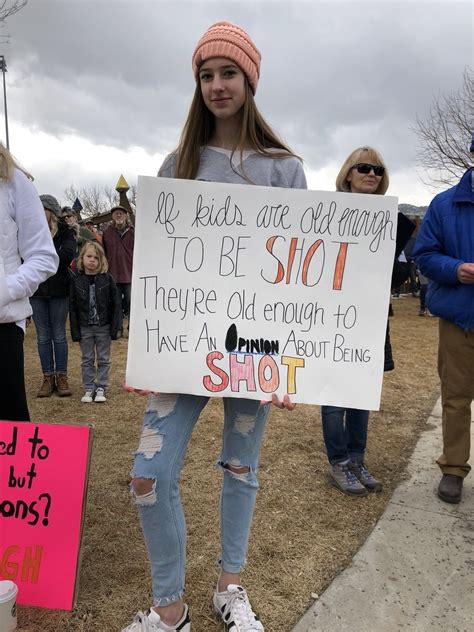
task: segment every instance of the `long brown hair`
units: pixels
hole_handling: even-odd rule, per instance
[[[204,103],[200,85],[198,81],[188,115],[180,139],[177,149],[172,153],[177,157],[175,178],[194,179],[198,171],[202,149],[209,141],[215,129],[215,118]],[[259,112],[254,99],[252,91],[245,76],[245,101],[241,111],[241,120],[240,135],[236,142],[233,152],[238,151],[241,157],[241,164],[244,150],[251,149],[262,155],[281,159],[296,155],[292,151],[272,129]],[[246,179],[250,182],[249,178],[244,174]]]
[[[54,238],[58,231],[58,220],[56,216],[53,211],[49,210],[48,216],[47,217],[47,221],[50,232],[52,238]]]

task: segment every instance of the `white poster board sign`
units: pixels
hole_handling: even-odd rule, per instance
[[[379,409],[383,372],[385,339],[397,221],[397,201],[395,197],[324,192],[146,177],[140,177],[138,183],[130,330],[126,381],[132,387],[154,391],[269,400],[274,392],[281,397],[288,392],[294,402],[335,405],[367,409]]]

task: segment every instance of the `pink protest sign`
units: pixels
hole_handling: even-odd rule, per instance
[[[89,464],[92,430],[89,426],[81,426],[23,423],[0,421],[0,579],[11,579],[19,586],[18,603],[33,606],[70,610],[74,605]]]

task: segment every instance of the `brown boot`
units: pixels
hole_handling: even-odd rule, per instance
[[[46,373],[43,377],[43,382],[40,389],[37,394],[37,398],[50,397],[55,389],[55,384],[54,375],[46,375]]]
[[[56,387],[58,396],[61,397],[71,396],[72,392],[69,388],[67,374],[65,373],[58,373],[56,376]]]

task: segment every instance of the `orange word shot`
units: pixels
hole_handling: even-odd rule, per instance
[[[286,242],[286,237],[279,235],[269,237],[266,243],[266,250],[277,261],[277,269],[274,278],[267,278],[262,268],[260,275],[267,283],[276,284],[283,282],[288,285],[301,283],[306,286],[313,287],[319,283],[322,277],[326,261],[326,251],[324,241],[320,238],[306,247],[305,240],[294,237],[290,239],[287,256],[285,250],[286,244],[282,245],[281,241]],[[335,242],[340,244],[334,267],[332,286],[334,290],[341,290],[347,258],[349,242]],[[275,252],[286,254],[284,258]]]
[[[215,378],[208,374],[203,377],[203,386],[210,392],[216,393],[224,390],[230,386],[232,392],[257,392],[257,385],[262,393],[273,393],[277,391],[283,378],[286,382],[286,393],[289,395],[297,393],[297,368],[305,368],[305,359],[289,356],[281,356],[279,365],[274,357],[266,354],[259,357],[253,354],[228,353],[228,365],[225,369],[215,363],[224,360],[225,355],[218,351],[211,351],[206,358],[206,363]]]

